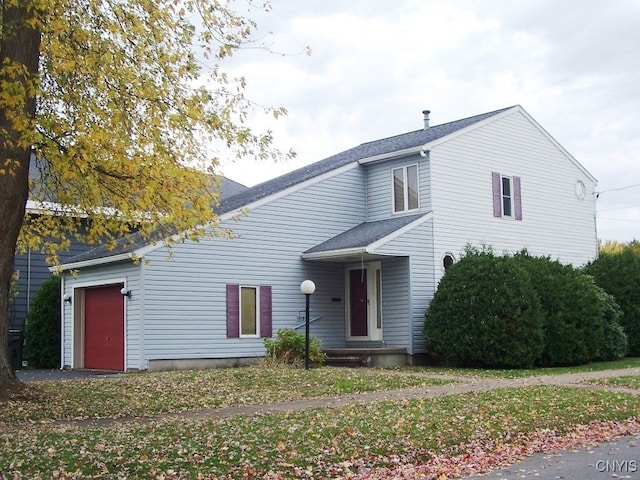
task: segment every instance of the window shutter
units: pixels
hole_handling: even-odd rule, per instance
[[[494,217],[502,217],[502,209],[501,186],[501,177],[500,173],[496,172],[492,172],[492,182],[493,204],[493,213]]]
[[[226,284],[226,302],[227,324],[227,338],[239,338],[240,334],[240,327],[239,323],[240,317],[240,303],[239,298],[240,290],[238,284]]]
[[[261,337],[272,337],[272,287],[268,285],[260,285],[260,333]]]
[[[513,180],[513,184],[514,206],[514,216],[515,220],[522,220],[522,216],[521,193],[521,178],[514,175]]]

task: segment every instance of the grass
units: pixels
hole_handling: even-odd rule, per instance
[[[591,380],[589,383],[594,384],[606,385],[610,386],[623,387],[635,389],[640,389],[640,376],[622,376],[618,377],[612,377],[604,379]]]
[[[15,402],[7,408],[0,408],[0,424],[55,419],[85,419],[111,417],[146,416],[165,413],[239,406],[316,398],[352,393],[393,390],[441,385],[452,382],[448,380],[417,375],[395,375],[369,370],[319,368],[306,371],[295,367],[266,368],[257,366],[245,368],[134,374],[118,377],[73,380],[62,383],[49,381],[38,382],[31,387],[38,398],[46,398],[48,401]]]
[[[582,373],[608,370],[612,369],[635,368],[640,367],[640,357],[630,357],[615,361],[595,362],[578,366],[525,369],[490,369],[456,368],[426,367],[419,366],[413,367],[402,367],[396,370],[418,373],[423,373],[437,375],[456,375],[483,378],[503,378],[507,379],[518,378],[524,378],[536,376],[564,374],[565,373]]]
[[[508,442],[521,445],[532,432],[573,433],[576,426],[596,421],[625,421],[640,412],[640,395],[619,392],[543,386],[499,389],[483,393],[460,394],[429,399],[417,398],[281,413],[265,413],[204,420],[184,417],[80,426],[51,419],[114,417],[260,403],[341,394],[429,386],[446,383],[445,379],[433,379],[415,372],[405,372],[319,368],[306,372],[302,369],[253,367],[240,369],[139,374],[110,379],[74,380],[61,383],[39,382],[37,387],[41,402],[6,402],[0,405],[0,477],[10,472],[18,478],[216,478],[331,478],[365,472],[369,469],[424,462],[436,454],[454,455],[465,452],[465,445],[488,446]],[[640,377],[615,377],[608,380],[637,388]],[[629,365],[617,363],[603,369]]]

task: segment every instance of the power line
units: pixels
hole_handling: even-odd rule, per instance
[[[618,191],[623,190],[640,187],[640,184],[634,184],[632,185],[631,185],[615,188],[598,192],[598,194],[606,193],[614,191]]]

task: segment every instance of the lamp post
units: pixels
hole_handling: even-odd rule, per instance
[[[310,318],[310,296],[314,293],[315,289],[315,283],[310,280],[306,280],[301,283],[300,288],[302,292],[306,297],[305,322],[305,370],[309,370],[309,347],[310,335],[309,330]]]

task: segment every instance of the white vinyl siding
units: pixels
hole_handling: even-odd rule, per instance
[[[432,184],[431,194],[434,216],[434,244],[436,259],[449,252],[458,257],[468,243],[474,246],[490,245],[496,252],[516,252],[526,247],[531,254],[548,256],[566,263],[581,265],[596,257],[597,249],[594,213],[594,183],[588,176],[542,129],[519,110],[515,109],[511,113],[433,147],[430,153]],[[522,221],[508,222],[494,216],[492,209],[492,172],[515,179],[521,177]],[[575,197],[575,184],[580,179],[588,188],[583,202]],[[514,204],[513,215],[519,211]],[[514,195],[517,186],[512,182]]]

